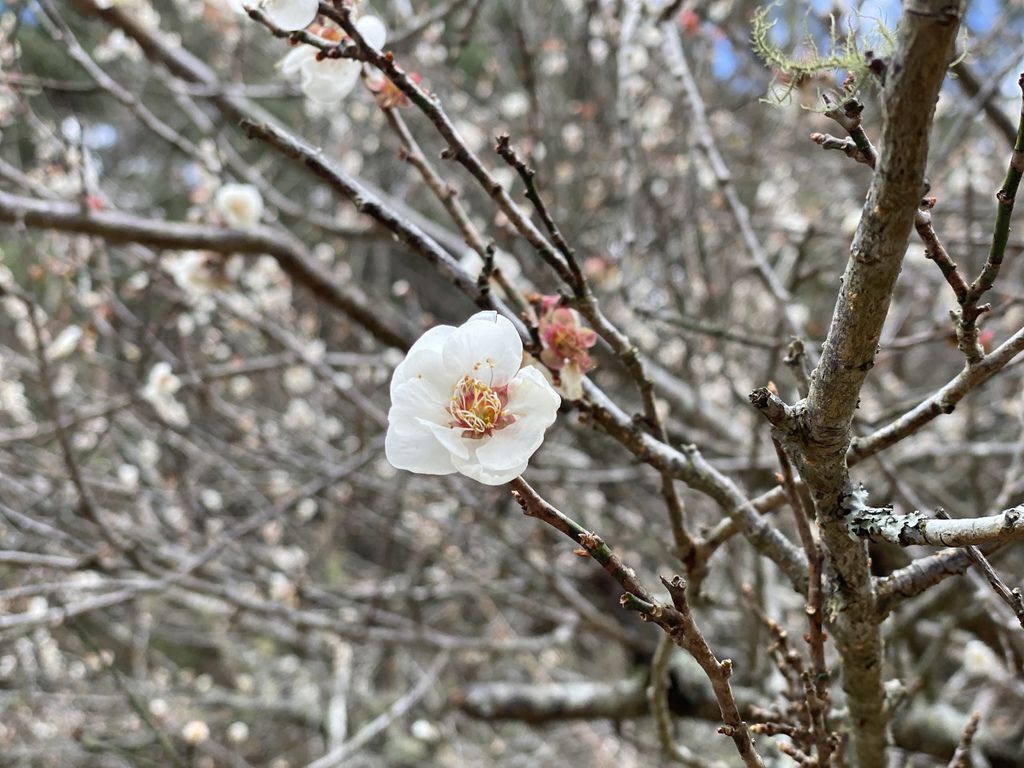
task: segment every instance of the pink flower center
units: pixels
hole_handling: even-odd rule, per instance
[[[449,426],[463,429],[463,437],[480,438],[491,435],[494,431],[506,427],[514,421],[514,417],[506,411],[508,399],[507,393],[508,387],[492,388],[479,380],[467,375],[462,377],[455,387],[447,410],[453,421]]]

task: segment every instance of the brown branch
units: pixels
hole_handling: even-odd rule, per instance
[[[883,618],[905,601],[917,596],[952,576],[963,575],[972,564],[972,560],[964,548],[949,548],[929,556],[917,559],[907,565],[876,581],[879,617]],[[985,553],[990,555],[1000,548],[992,547]]]
[[[815,717],[822,721],[815,729],[819,759],[823,765],[827,765],[832,750],[825,724],[829,695],[828,691],[829,675],[825,655],[824,605],[822,586],[822,568],[824,559],[821,549],[812,532],[811,525],[813,506],[797,486],[789,459],[780,443],[773,439],[773,443],[780,466],[783,487],[789,500],[808,562],[808,584],[805,610],[809,629],[806,639],[809,647],[812,669],[809,681],[810,689],[806,694],[808,705]]]
[[[469,277],[454,258],[431,237],[413,223],[399,214],[369,189],[325,158],[323,154],[274,125],[243,120],[240,127],[250,138],[259,140],[300,164],[349,200],[359,212],[369,216],[392,232],[404,243],[438,269],[466,296],[475,301],[479,295],[475,281]],[[489,298],[490,306],[506,315],[521,329],[522,325],[517,317],[492,294]]]
[[[572,273],[575,304],[600,336],[607,341],[631,374],[640,391],[644,410],[644,417],[656,436],[664,443],[668,442],[667,430],[657,409],[653,384],[634,344],[604,317],[580,268],[575,252],[566,241],[539,194],[535,181],[536,172],[523,161],[511,145],[507,133],[497,138],[496,151],[518,174],[526,187],[526,196],[537,212]],[[663,471],[661,475],[661,489],[668,513],[677,555],[681,562],[685,564],[690,575],[696,575],[704,569],[699,557],[700,543],[687,531],[685,508],[670,473]]]
[[[905,514],[895,514],[891,508],[875,508],[852,504],[847,520],[851,533],[873,541],[884,541],[902,546],[924,545],[954,547],[964,547],[1008,542],[1024,538],[1024,507],[1016,507],[988,517],[957,519],[930,519],[920,512]]]
[[[542,199],[535,183],[536,171],[525,163],[511,145],[508,133],[497,136],[496,150],[500,157],[516,171],[526,187],[525,195],[539,215],[553,242],[567,263],[572,273],[574,290],[578,295],[584,291],[585,280],[576,258],[575,251],[569,246]]]
[[[980,722],[980,712],[975,712],[971,714],[965,727],[959,743],[953,756],[948,764],[948,768],[971,768],[972,762],[970,755],[971,747]]]
[[[661,579],[672,597],[673,605],[660,604],[638,580],[635,571],[624,563],[598,535],[587,530],[547,502],[520,477],[511,482],[513,496],[527,515],[541,520],[579,544],[586,554],[598,562],[626,591],[619,600],[623,607],[637,611],[642,619],[658,624],[676,644],[688,651],[702,668],[710,681],[721,711],[723,726],[719,731],[732,739],[745,765],[751,768],[763,766],[746,724],[741,717],[729,681],[733,667],[729,660],[719,662],[695,623],[686,598],[686,583],[678,576],[671,581]]]
[[[915,217],[914,226],[925,247],[925,257],[935,262],[943,276],[952,289],[957,300],[961,304],[966,300],[969,289],[957,265],[951,258],[934,230],[931,213],[925,210],[919,210]]]
[[[762,760],[757,753],[749,730],[741,716],[729,682],[732,672],[732,664],[730,660],[719,661],[710,648],[693,618],[686,596],[687,589],[685,581],[678,575],[671,580],[661,579],[670,594],[674,605],[680,616],[680,623],[670,634],[675,642],[689,652],[705,672],[711,682],[722,713],[725,725],[718,731],[732,738],[746,766],[763,766]]]
[[[390,52],[378,51],[367,44],[351,20],[349,8],[336,0],[337,15],[333,17],[358,46],[363,59],[376,67],[428,118],[449,145],[442,156],[456,161],[468,171],[498,206],[519,233],[531,244],[541,257],[568,286],[573,284],[572,273],[564,259],[510,197],[504,188],[484,166],[478,157],[470,149],[436,98],[428,94],[399,66]]]
[[[74,203],[16,196],[0,190],[0,223],[98,236],[112,243],[138,243],[157,248],[176,249],[200,249],[225,254],[271,255],[293,280],[309,289],[320,299],[340,310],[387,345],[405,349],[410,343],[407,334],[351,286],[342,286],[315,259],[295,237],[265,226],[258,226],[247,229],[230,229],[207,225],[149,219],[115,211],[85,211]]]
[[[972,283],[962,301],[957,326],[958,345],[967,357],[970,364],[982,360],[983,351],[978,338],[977,319],[991,308],[989,304],[979,304],[987,291],[992,288],[999,274],[1007,246],[1015,199],[1024,171],[1024,99],[1023,97],[1016,137],[1008,169],[1001,187],[996,194],[997,206],[991,244],[986,261],[979,275]],[[1024,97],[1024,74],[1021,74],[1018,84]]]
[[[661,471],[667,471],[693,488],[710,496],[729,516],[738,531],[742,533],[757,551],[774,562],[800,593],[806,591],[807,561],[799,548],[761,517],[752,504],[732,481],[709,464],[696,447],[688,446],[681,452],[645,432],[636,429],[633,420],[592,383],[585,379],[584,388],[587,396],[581,407],[612,436],[642,460]]]
[[[444,208],[462,235],[466,243],[482,258],[486,258],[487,246],[482,236],[459,201],[456,190],[447,184],[429,161],[407,126],[398,109],[387,107],[381,109],[389,124],[400,140],[402,147],[401,157],[416,169]]]

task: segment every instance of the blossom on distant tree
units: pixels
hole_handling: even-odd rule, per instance
[[[541,340],[544,348],[540,356],[541,361],[552,370],[557,372],[563,393],[569,401],[582,398],[582,376],[595,366],[588,353],[598,340],[596,332],[581,325],[579,315],[575,310],[561,306],[559,296],[540,296],[539,307],[539,328]]]
[[[361,62],[351,59],[319,59],[317,49],[308,45],[295,46],[277,65],[285,76],[300,75],[300,87],[308,98],[319,103],[330,104],[347,96],[357,86],[362,70]],[[355,22],[356,29],[367,44],[376,49],[382,48],[386,41],[387,34],[385,25],[377,16],[368,15],[362,17]],[[344,33],[335,28],[317,26],[309,31],[324,39],[337,42],[341,40]]]
[[[230,226],[238,228],[248,228],[258,224],[263,211],[263,200],[257,188],[248,184],[229,183],[220,187],[215,196],[214,205],[219,216]]]
[[[193,720],[188,722],[182,727],[181,734],[186,743],[192,746],[198,745],[206,741],[210,736],[210,730],[208,725],[204,722],[200,720]]]
[[[561,400],[540,371],[532,367],[521,367],[523,348],[518,332],[508,319],[491,310],[475,314],[459,327],[440,325],[423,334],[395,370],[390,387],[391,401],[385,445],[387,460],[397,468],[423,474],[444,475],[458,472],[489,486],[506,483],[522,473],[555,418]]]
[[[200,298],[214,291],[217,287],[216,278],[210,267],[206,254],[198,251],[181,251],[170,253],[161,258],[160,263],[163,269],[168,273],[190,302]]]
[[[172,371],[171,366],[167,363],[162,361],[155,364],[149,373],[146,384],[140,393],[141,397],[151,405],[162,420],[173,426],[184,427],[189,424],[188,414],[184,406],[174,398],[174,394],[181,388],[181,381]]]
[[[77,347],[83,335],[83,331],[80,326],[72,324],[64,328],[53,340],[46,349],[45,353],[48,360],[52,361],[61,359],[71,354]]]

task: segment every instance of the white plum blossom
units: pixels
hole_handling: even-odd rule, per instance
[[[24,386],[21,382],[10,379],[5,379],[0,375],[0,414],[5,414],[18,423],[29,423],[33,419],[28,399],[25,392]]]
[[[302,365],[293,365],[285,369],[283,376],[283,385],[286,391],[293,395],[304,394],[312,391],[316,384],[314,373],[308,366]]]
[[[229,741],[235,744],[239,744],[244,742],[249,738],[250,730],[248,725],[242,721],[235,721],[227,728],[226,735]]]
[[[307,432],[314,430],[317,425],[318,419],[316,412],[305,399],[293,398],[289,403],[282,419],[283,424],[288,430]]]
[[[393,467],[422,474],[443,475],[458,472],[487,485],[502,485],[522,473],[556,417],[560,398],[539,370],[522,366],[522,342],[512,322],[493,311],[477,313],[459,327],[441,325],[428,330],[412,347],[394,372],[390,386],[391,401],[385,445],[386,457]]]
[[[317,49],[311,46],[297,46],[282,59],[278,65],[285,76],[300,75],[300,87],[308,99],[323,104],[330,104],[347,96],[357,86],[362,70],[362,63],[351,59],[317,59]],[[355,26],[360,35],[369,46],[379,49],[385,44],[387,35],[384,23],[376,16],[366,15],[357,20]]]
[[[182,727],[181,732],[182,737],[190,746],[195,746],[204,742],[210,737],[210,730],[208,725],[204,722],[200,720],[193,720],[188,722]]]
[[[965,644],[963,652],[963,670],[971,677],[984,677],[996,679],[1005,674],[1005,668],[991,648],[985,643],[979,640],[973,639]]]
[[[203,488],[199,494],[199,498],[202,505],[209,511],[220,511],[223,507],[223,497],[219,492],[211,488]]]
[[[296,505],[294,511],[296,517],[303,522],[308,522],[317,514],[318,508],[317,502],[312,498],[307,497],[299,501]]]
[[[258,224],[263,211],[263,201],[259,191],[254,186],[247,184],[228,183],[220,187],[215,195],[214,204],[216,210],[220,217],[230,226],[240,228],[249,228]]]
[[[127,491],[133,493],[138,490],[139,485],[140,471],[135,465],[125,463],[120,465],[117,471],[117,478],[120,485]]]
[[[208,260],[204,253],[197,251],[182,251],[165,255],[160,261],[161,266],[168,273],[190,302],[194,302],[215,290],[215,279],[209,267]]]
[[[318,0],[264,0],[259,6],[273,23],[284,30],[293,31],[303,29],[313,22],[318,14],[319,4]],[[253,1],[247,5],[256,5],[255,0]]]
[[[181,403],[174,399],[174,394],[181,388],[181,381],[172,371],[171,366],[167,363],[162,361],[155,364],[150,372],[145,386],[141,391],[141,397],[147,401],[154,409],[162,420],[173,426],[184,427],[188,425],[189,419],[186,409]]]
[[[83,335],[83,331],[81,327],[77,325],[69,325],[62,330],[53,340],[46,349],[46,356],[49,361],[53,361],[61,359],[67,356],[73,352],[77,346]]]

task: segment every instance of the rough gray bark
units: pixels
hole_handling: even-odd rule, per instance
[[[877,167],[863,209],[820,362],[813,373],[807,399],[791,410],[764,390],[754,395],[753,402],[765,413],[796,462],[814,498],[818,525],[828,558],[832,594],[828,607],[834,638],[842,659],[843,687],[847,695],[855,764],[864,768],[886,764],[887,723],[882,673],[882,638],[865,543],[850,538],[844,500],[851,490],[846,454],[852,438],[851,425],[864,381],[873,364],[877,347],[913,225],[914,216],[925,190],[924,177],[933,112],[959,27],[959,5],[935,0],[905,3],[895,50],[887,64],[882,99],[883,123]]]

